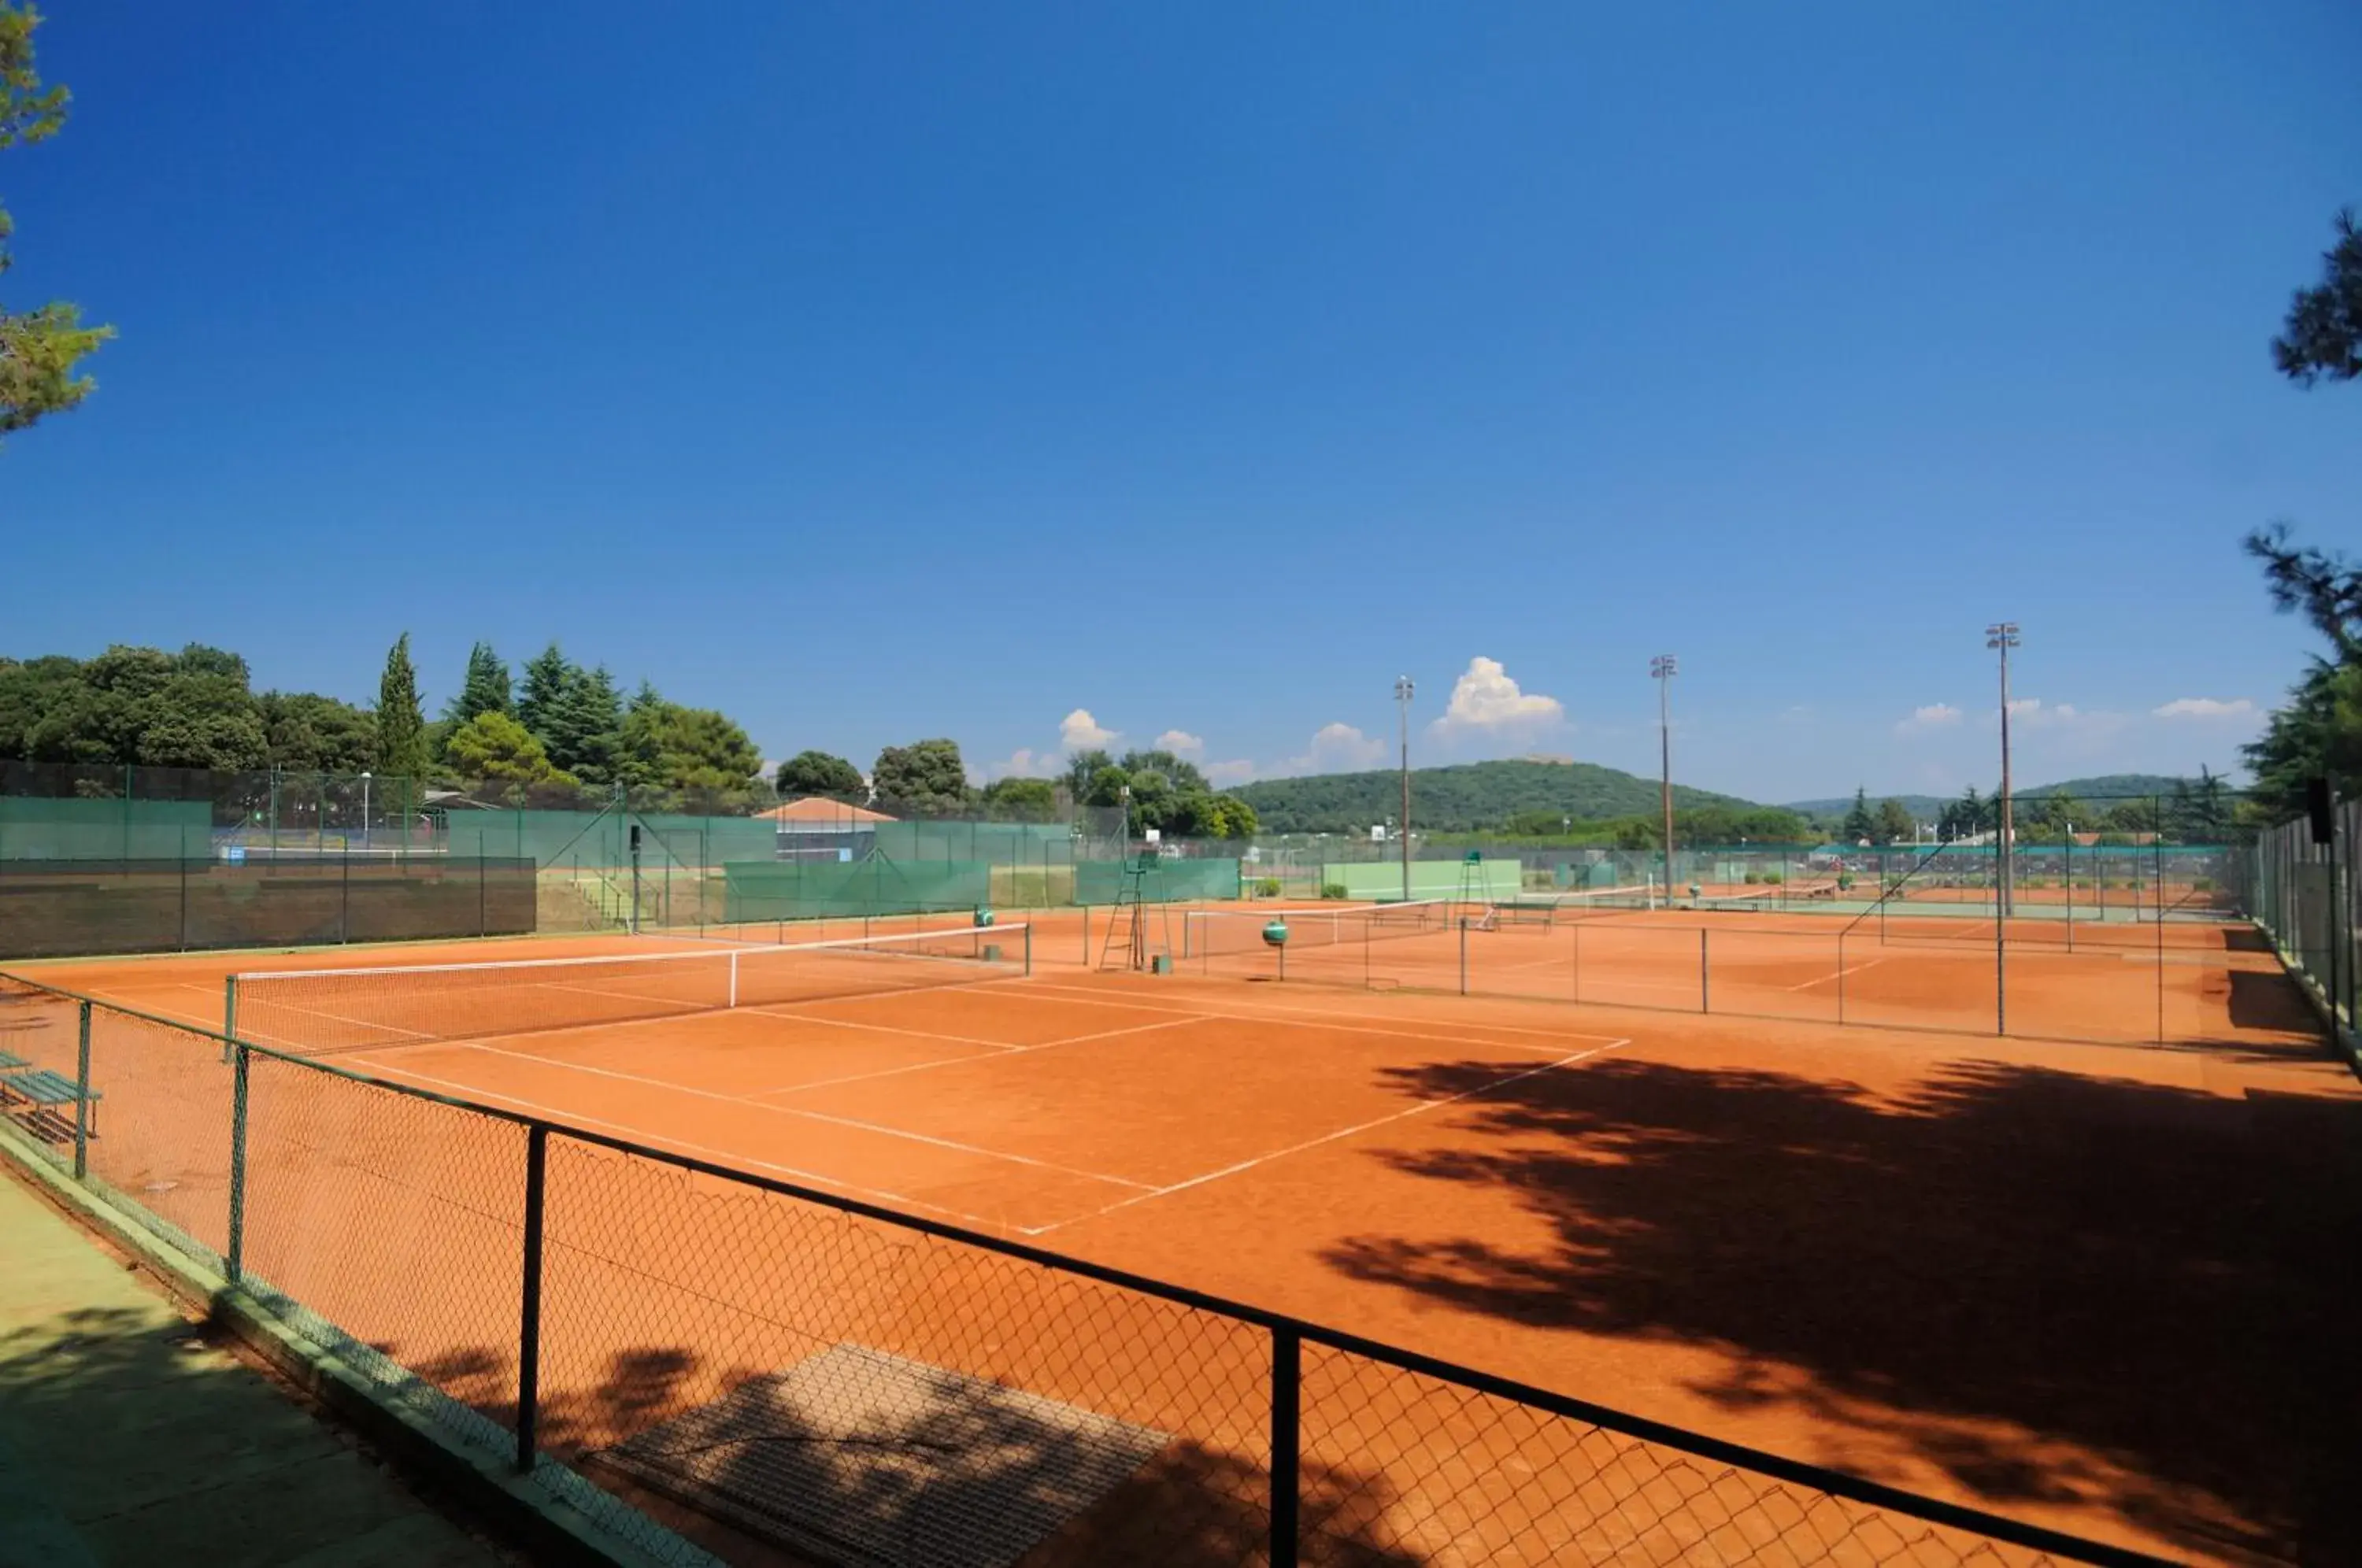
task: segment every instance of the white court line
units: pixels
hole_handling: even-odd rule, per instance
[[[1631,1043],[1628,1037],[1562,1057],[1456,1095],[1426,1101],[1381,1117],[1242,1161],[1226,1167],[1129,1198],[1084,1214],[1036,1227],[1018,1227],[1021,1234],[1038,1236],[1143,1202],[1219,1180],[1264,1164],[1506,1088],[1528,1078],[1574,1064]]]
[[[886,1077],[944,1066],[994,1061],[1015,1055],[1103,1039],[1182,1026],[1192,1020],[1175,1018],[1151,1024],[1131,1026],[1022,1046],[1009,1046],[991,1055],[973,1055],[938,1059],[753,1092],[756,1099]]]
[[[1889,961],[1895,955],[1889,955],[1848,966],[1830,976],[1821,977],[1783,988],[1788,991],[1797,991],[1819,985],[1831,983],[1845,976],[1854,974]]]
[[[563,1070],[579,1072],[779,1115],[828,1122],[978,1156],[1020,1164],[1106,1184],[1140,1187],[1149,1185],[1126,1178],[1059,1165],[1050,1162],[928,1135],[789,1107],[772,1106],[742,1097],[700,1088],[666,1080],[470,1042],[453,1042],[454,1048],[485,1052]]]
[[[1362,1018],[1363,1014],[1341,1015],[1319,1010],[1272,1006],[1264,1012],[1207,1011],[1150,1003],[1113,1000],[1104,992],[1080,991],[1073,994],[1091,997],[1108,1006],[1220,1021],[1286,1023],[1289,1020],[1274,1014],[1286,1014],[1318,1021],[1305,1026],[1452,1044],[1463,1047],[1490,1046],[1507,1049],[1543,1050],[1543,1046],[1523,1046],[1511,1042],[1472,1039],[1464,1035],[1432,1033],[1341,1021],[1343,1018]],[[1576,1031],[1553,1031],[1472,1021],[1467,1027],[1473,1030],[1538,1035],[1554,1041],[1590,1040],[1626,1043],[1628,1038]],[[1060,988],[1035,985],[1033,990]]]
[[[393,1077],[451,1089],[463,1099],[502,1102],[541,1117],[563,1128],[568,1125],[608,1131],[639,1143],[707,1158],[723,1166],[767,1171],[794,1180],[851,1193],[886,1204],[922,1209],[982,1226],[1021,1231],[1005,1220],[943,1206],[889,1189],[869,1187],[820,1173],[757,1159],[735,1151],[720,1149],[658,1133],[635,1124],[613,1122],[518,1096],[486,1089],[477,1085],[438,1077],[394,1064],[357,1062],[352,1066],[384,1073]]]

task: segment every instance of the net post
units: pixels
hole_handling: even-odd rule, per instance
[[[1032,924],[1029,921],[1023,927],[1022,947],[1023,958],[1023,975],[1029,978],[1032,973]]]
[[[1845,1021],[1845,999],[1844,983],[1846,969],[1844,950],[1845,932],[1841,929],[1838,934],[1836,985],[1837,999],[1837,1023],[1842,1027]]]
[[[1702,925],[1698,932],[1699,939],[1700,1008],[1702,1013],[1710,1011],[1709,998],[1709,959],[1708,955],[1709,930]]]
[[[728,955],[727,1006],[734,1009],[737,1006],[739,972],[739,950],[733,948]]]
[[[93,1003],[85,998],[78,1003],[77,1094],[74,1135],[73,1172],[76,1181],[86,1180]]]
[[[1299,1555],[1299,1522],[1301,1419],[1301,1335],[1292,1325],[1274,1328],[1270,1447],[1270,1536],[1267,1559],[1272,1568],[1296,1568]]]
[[[2070,823],[2062,829],[2062,842],[2063,853],[2067,947],[2070,952],[2073,951],[2072,855],[2073,836]]]
[[[224,987],[223,1033],[233,1041],[237,1035],[237,976],[234,973],[225,977]],[[226,1042],[221,1058],[226,1066],[232,1060],[233,1046]]]
[[[1580,958],[1581,922],[1578,920],[1569,927],[1571,941],[1572,999],[1579,1003],[1581,969]]]
[[[250,1053],[244,1042],[233,1043],[233,1085],[226,1248],[225,1257],[225,1276],[233,1286],[242,1281],[248,1142],[250,1088]]]
[[[535,1466],[537,1426],[547,1126],[535,1121],[528,1130],[524,1220],[515,1465],[518,1474],[529,1474]]]
[[[1464,914],[1459,918],[1459,993],[1464,997],[1469,994],[1468,940],[1469,919]]]

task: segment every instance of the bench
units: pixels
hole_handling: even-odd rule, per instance
[[[19,1069],[0,1071],[0,1105],[13,1098],[24,1099],[36,1121],[43,1111],[49,1111],[57,1121],[64,1120],[55,1112],[57,1107],[86,1103],[89,1109],[88,1136],[97,1137],[97,1106],[104,1097],[95,1088],[85,1092],[75,1079],[50,1069]]]

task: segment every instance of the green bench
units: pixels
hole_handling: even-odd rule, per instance
[[[104,1097],[95,1088],[85,1091],[77,1080],[52,1070],[26,1068],[20,1065],[17,1068],[0,1070],[0,1107],[14,1099],[23,1099],[32,1120],[38,1120],[43,1111],[62,1121],[58,1107],[87,1104],[89,1113],[87,1136],[97,1137],[97,1106]]]

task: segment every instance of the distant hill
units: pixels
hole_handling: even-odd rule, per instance
[[[1555,812],[1581,822],[1652,813],[1661,808],[1658,782],[1591,763],[1524,759],[1413,769],[1413,823],[1423,829],[1446,832],[1495,828],[1522,812]],[[1400,773],[1391,769],[1262,780],[1231,791],[1253,806],[1265,832],[1363,832],[1399,812]],[[1714,806],[1752,809],[1756,802],[1677,785],[1673,792],[1677,809]]]
[[[2124,774],[2080,778],[2049,784],[2019,787],[2014,792],[2020,799],[2064,793],[2088,802],[2104,802],[2119,797],[2170,796],[2178,784],[2196,785],[2196,779],[2146,774]],[[1852,806],[1851,795],[1788,803],[1789,810],[1812,817],[1840,817]],[[1904,793],[1894,797],[1917,821],[1932,821],[1952,798]],[[1868,799],[1873,809],[1886,797],[1872,790]],[[1980,784],[1981,796],[1994,792]]]

